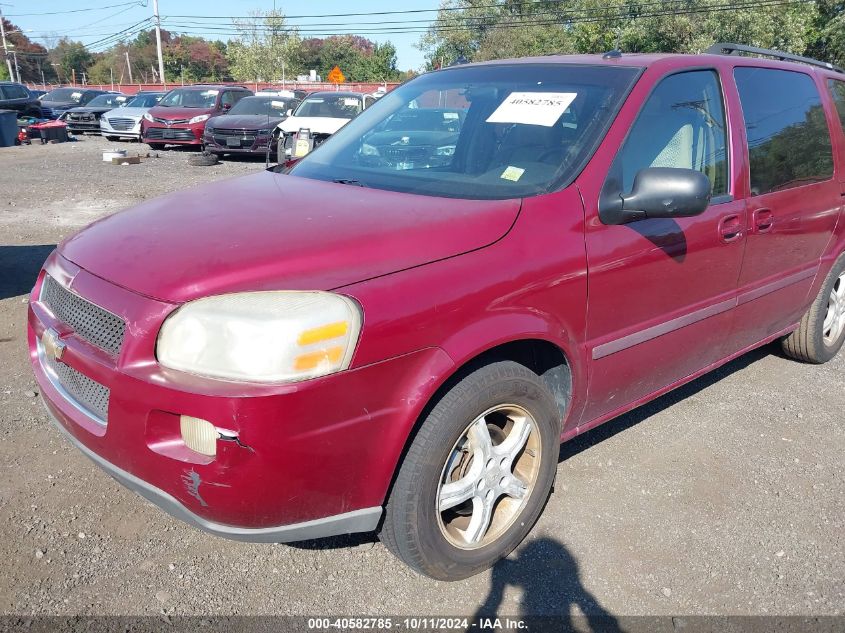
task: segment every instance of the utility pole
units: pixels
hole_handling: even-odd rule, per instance
[[[132,69],[129,57],[129,55],[128,48],[125,52],[125,56],[129,77],[129,83],[131,84],[135,82],[133,82],[132,73]]]
[[[14,59],[14,65],[16,73],[17,78],[16,82],[21,83],[21,78],[16,51],[12,52]]]
[[[158,5],[158,0],[153,0],[153,10],[155,23],[155,27],[157,47],[157,53],[160,79],[163,86],[165,85],[165,79],[163,61],[161,38],[160,19]]]
[[[14,81],[14,77],[11,60],[9,57],[8,47],[5,35],[5,29],[3,23],[2,8],[0,8],[0,37],[2,38],[2,42],[4,50],[4,54],[6,61],[9,73],[10,79]]]

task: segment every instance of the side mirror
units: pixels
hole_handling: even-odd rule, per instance
[[[682,168],[655,167],[640,170],[635,177],[630,194],[602,195],[599,212],[602,222],[606,224],[623,224],[649,218],[670,218],[695,216],[704,212],[709,205],[711,194],[711,184],[709,178],[699,171]]]
[[[222,104],[222,109],[224,112],[230,110],[232,106],[233,105],[229,103],[226,103]]]
[[[293,110],[294,109],[289,108],[286,112],[286,116],[292,116]]]

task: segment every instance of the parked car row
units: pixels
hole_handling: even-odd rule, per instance
[[[110,140],[128,139],[142,141],[158,151],[169,145],[183,145],[200,147],[219,156],[253,154],[278,156],[282,160],[300,158],[311,151],[382,96],[383,92],[370,94],[346,91],[327,91],[308,94],[301,90],[264,90],[254,93],[245,87],[219,84],[201,84],[179,87],[166,92],[140,92],[133,96],[111,91],[81,88],[56,88],[38,98],[23,85],[3,81],[0,85],[0,108],[12,108],[27,116],[63,120],[67,125],[68,132],[78,134],[101,134]]]

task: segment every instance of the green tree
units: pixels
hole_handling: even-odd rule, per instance
[[[281,79],[283,74],[288,77],[295,75],[302,70],[300,55],[301,42],[296,29],[287,26],[283,15],[280,11],[254,12],[250,19],[234,21],[238,34],[237,38],[229,42],[226,53],[231,74],[238,81],[269,81]]]
[[[421,39],[419,46],[426,53],[429,68],[451,63],[459,55],[475,60],[555,53],[601,53],[619,45],[624,52],[667,52],[698,53],[717,41],[731,41],[803,54],[817,42],[823,41],[827,46],[827,58],[837,53],[837,36],[845,54],[845,24],[837,27],[842,5],[829,5],[823,18],[819,7],[833,0],[819,0],[819,3],[765,4],[736,9],[732,0],[620,0],[616,5],[604,0],[574,0],[566,3],[539,1],[528,4],[517,0],[502,0],[495,4],[487,0],[446,0],[442,5],[436,22]]]
[[[93,57],[82,42],[72,41],[69,38],[65,37],[60,39],[54,48],[50,51],[49,55],[50,63],[57,64],[61,77],[61,81],[68,82],[75,76],[78,82],[82,81],[83,74],[94,61]]]

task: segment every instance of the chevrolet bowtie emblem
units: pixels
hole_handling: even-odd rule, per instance
[[[60,361],[63,355],[66,346],[64,342],[61,341],[57,332],[52,329],[46,329],[40,338],[45,355],[58,361]]]

